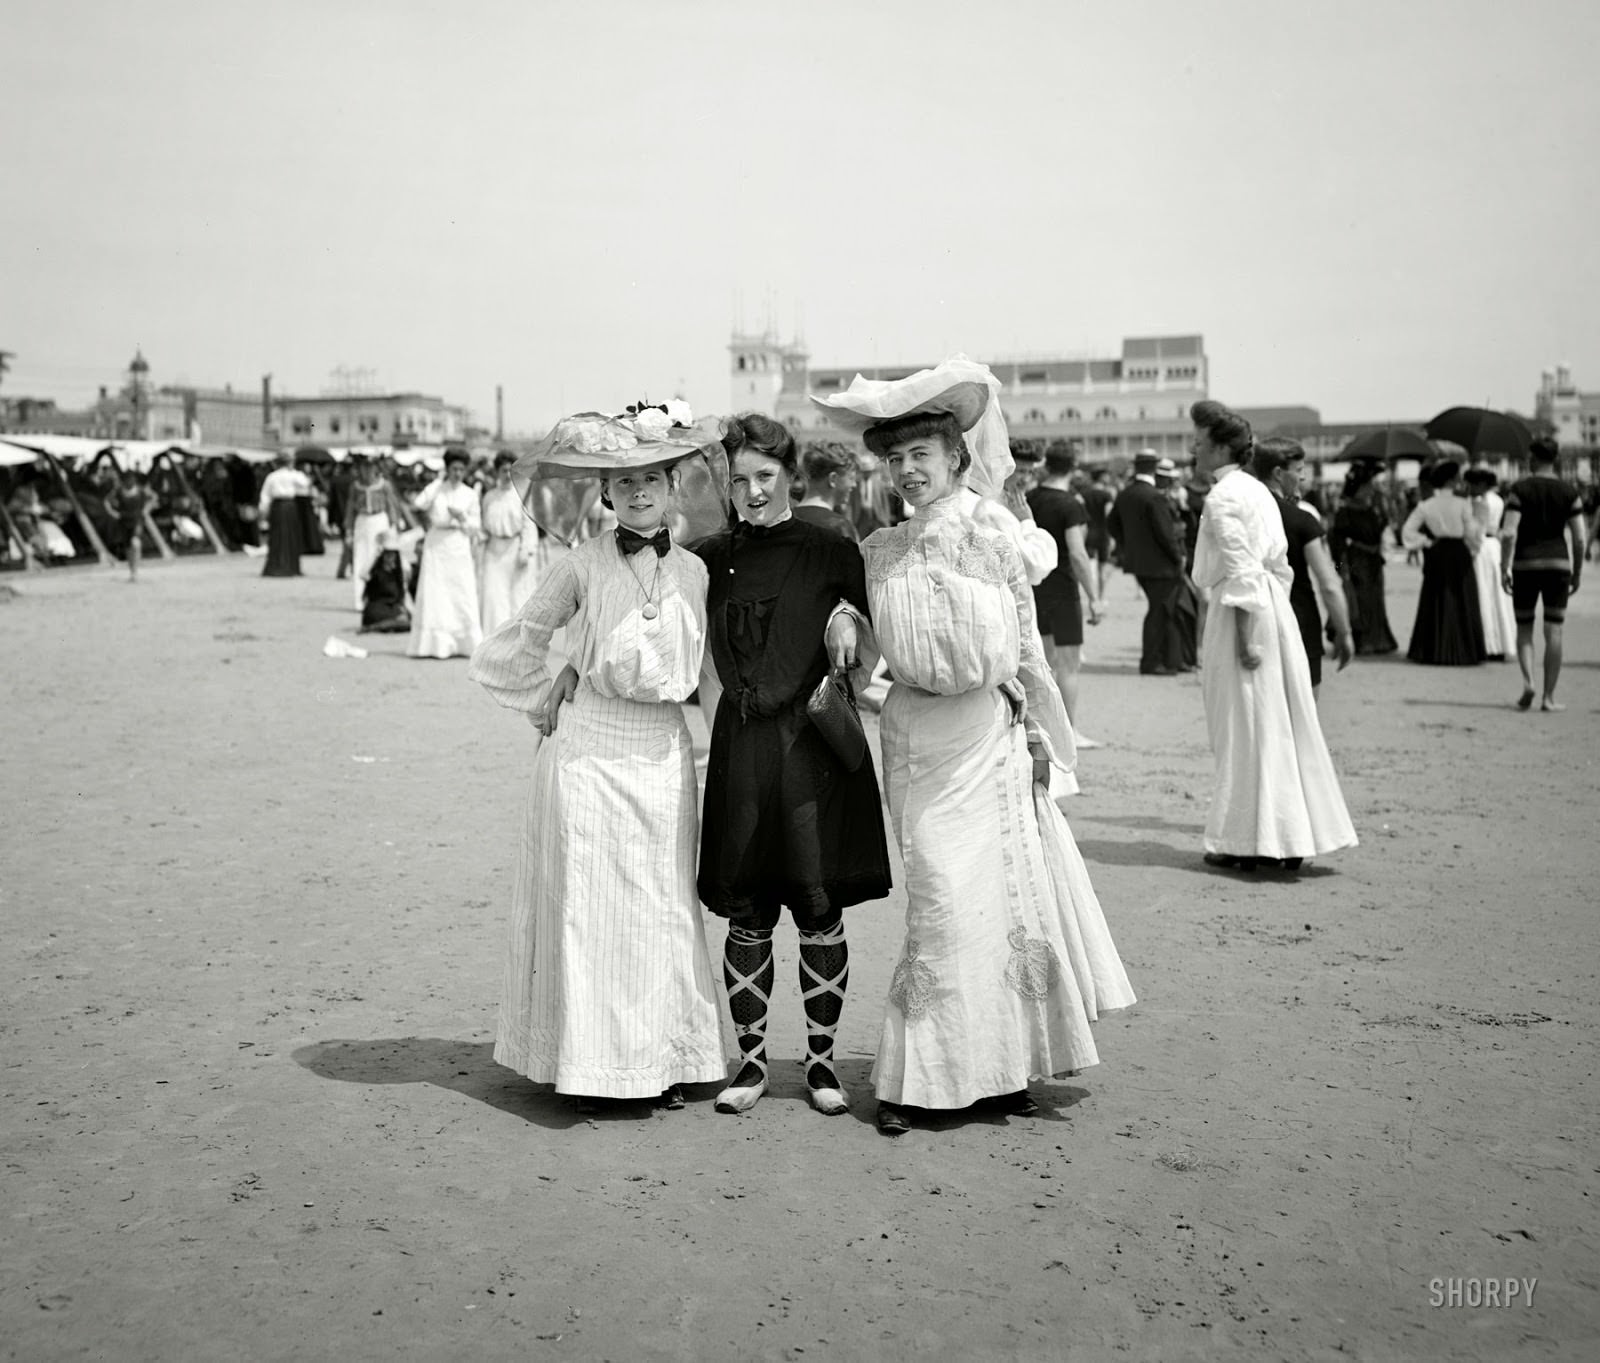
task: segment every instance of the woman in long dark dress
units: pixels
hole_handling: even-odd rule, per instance
[[[1423,550],[1423,581],[1407,657],[1416,663],[1444,666],[1464,666],[1482,664],[1487,656],[1472,557],[1482,536],[1481,525],[1468,501],[1453,492],[1460,464],[1447,458],[1424,471],[1424,480],[1435,489],[1432,496],[1418,503],[1402,527],[1402,544]]]
[[[302,535],[302,517],[298,499],[309,496],[309,481],[304,473],[294,468],[292,452],[284,451],[277,456],[277,467],[267,476],[261,488],[259,502],[260,521],[267,531],[268,553],[262,576],[292,577],[301,575],[300,558],[304,550]]]
[[[758,413],[730,417],[723,437],[738,524],[696,546],[709,571],[707,661],[722,689],[713,718],[697,884],[702,903],[731,922],[724,949],[724,975],[744,1065],[715,1103],[720,1112],[746,1112],[767,1090],[766,1025],[773,979],[772,932],[786,906],[799,932],[800,980],[808,1034],[806,1083],[813,1106],[829,1116],[845,1111],[848,1100],[833,1069],[833,1046],[849,973],[842,909],[889,893],[890,870],[878,785],[870,757],[854,772],[847,771],[806,715],[806,701],[834,663],[855,653],[857,617],[867,613],[864,567],[859,548],[838,533],[792,516],[788,491],[799,470],[794,441],[785,428]]]
[[[1340,505],[1336,511],[1329,536],[1330,548],[1344,584],[1356,654],[1362,656],[1386,655],[1399,649],[1391,629],[1386,610],[1383,540],[1388,522],[1376,485],[1377,466],[1360,463],[1347,474]]]

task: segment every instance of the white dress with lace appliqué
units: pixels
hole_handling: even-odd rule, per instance
[[[883,778],[892,822],[902,853],[908,902],[906,941],[892,981],[873,1073],[879,1099],[927,1108],[957,1108],[1098,1062],[1089,1024],[1101,1011],[1129,1006],[1135,1000],[1072,835],[1055,803],[1033,784],[1029,737],[1042,741],[1058,764],[1070,771],[1076,756],[1059,693],[1043,658],[1026,570],[1010,536],[949,497],[902,525],[875,533],[863,544],[874,634],[895,679],[882,713]],[[1003,687],[1027,701],[1028,720],[1018,726]]]
[[[1207,725],[1215,763],[1215,791],[1203,839],[1206,851],[1240,856],[1307,857],[1355,845],[1357,840],[1320,725],[1305,650],[1287,592],[1293,578],[1281,512],[1264,482],[1237,468],[1224,474],[1205,498],[1192,577],[1209,594],[1202,653],[1202,683]],[[1248,610],[1262,662],[1254,671],[1241,667],[1236,636],[1236,609]]]
[[[551,680],[547,659],[553,633],[564,626],[567,652],[580,678],[573,703],[562,706],[555,735],[536,741],[525,829],[517,859],[511,925],[494,1057],[496,1061],[561,1092],[627,1098],[656,1096],[673,1083],[719,1081],[726,1077],[719,998],[695,883],[699,804],[691,738],[679,704],[695,689],[705,642],[707,572],[699,558],[675,546],[662,558],[647,550],[626,560],[610,533],[584,543],[558,561],[520,612],[479,646],[468,673],[502,705],[533,715],[544,703]]]

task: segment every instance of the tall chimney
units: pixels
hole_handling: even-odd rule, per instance
[[[262,424],[264,428],[272,426],[272,400],[271,385],[272,377],[269,373],[262,378]]]
[[[504,437],[503,408],[503,386],[496,384],[496,421],[495,438],[497,443],[503,441]]]

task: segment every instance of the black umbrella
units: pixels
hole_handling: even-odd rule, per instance
[[[1348,460],[1367,458],[1387,462],[1392,459],[1402,457],[1429,458],[1435,453],[1424,437],[1412,428],[1390,426],[1369,431],[1353,439],[1341,453],[1341,458]]]
[[[308,445],[297,448],[295,452],[295,460],[298,465],[331,465],[335,462],[331,453],[326,448]]]
[[[1425,424],[1425,432],[1432,439],[1448,441],[1459,446],[1472,456],[1497,455],[1528,455],[1532,432],[1520,418],[1508,413],[1474,407],[1454,407],[1442,412]]]

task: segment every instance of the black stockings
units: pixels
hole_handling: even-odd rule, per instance
[[[810,1088],[838,1088],[833,1066],[835,1037],[843,1007],[849,972],[849,953],[841,918],[826,928],[799,932],[799,978],[807,1025],[808,1061],[805,1078]],[[724,946],[724,979],[743,1064],[731,1086],[751,1087],[765,1080],[769,1071],[766,1049],[768,1009],[775,975],[771,929],[748,928],[731,924]]]

